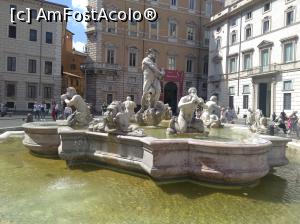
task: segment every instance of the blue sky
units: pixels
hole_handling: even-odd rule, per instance
[[[73,47],[77,48],[76,49],[76,50],[83,51],[85,43],[86,43],[85,26],[85,24],[83,23],[76,22],[72,20],[69,20],[68,25],[68,29],[75,34],[73,38]],[[87,0],[49,0],[47,1],[61,4],[66,5],[71,8],[77,11],[85,11],[85,7],[87,4]]]

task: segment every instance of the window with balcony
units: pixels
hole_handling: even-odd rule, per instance
[[[236,62],[237,58],[236,57],[232,57],[230,58],[229,59],[229,73],[235,73],[237,69],[237,63]]]
[[[295,9],[292,7],[290,7],[285,13],[285,24],[286,26],[290,25],[294,23],[295,15]]]
[[[7,71],[14,71],[12,72],[16,71],[16,57],[7,57]]]
[[[294,47],[294,43],[292,42],[288,42],[290,43],[285,43],[283,46],[284,51],[283,54],[283,62],[286,63],[294,61],[294,51],[295,53]]]
[[[270,49],[262,49],[261,52],[261,69],[264,73],[264,71],[268,71],[269,70],[270,58],[270,53],[269,55]]]
[[[252,36],[252,26],[251,25],[247,25],[245,28],[245,39],[247,40],[251,38]]]
[[[244,70],[247,70],[252,69],[252,53],[246,53],[242,56],[244,56],[243,66]]]
[[[176,70],[176,60],[175,56],[169,56],[168,59],[168,69],[171,70]]]
[[[284,93],[283,96],[283,109],[286,110],[291,110],[291,93]]]
[[[265,17],[263,20],[262,25],[263,23],[262,27],[263,25],[263,31],[262,29],[263,34],[270,32],[270,17]]]
[[[32,59],[29,59],[28,62],[28,73],[36,73],[37,63],[37,61]]]

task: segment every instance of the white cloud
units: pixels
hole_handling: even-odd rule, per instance
[[[88,0],[72,0],[72,6],[74,9],[78,9],[84,11],[86,10],[86,6],[88,5]]]
[[[75,48],[75,50],[82,52],[86,51],[85,50],[85,43],[78,41],[73,41],[73,48]]]

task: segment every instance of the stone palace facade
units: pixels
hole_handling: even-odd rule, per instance
[[[213,95],[218,95],[220,105],[232,107],[241,118],[246,114],[248,108],[254,109],[261,109],[265,116],[270,116],[274,112],[278,115],[282,110],[289,114],[295,110],[300,111],[300,67],[300,49],[299,45],[300,25],[300,0],[243,0],[239,1],[226,1],[226,8],[221,12],[212,17],[209,24],[210,32],[208,89],[208,96]]]

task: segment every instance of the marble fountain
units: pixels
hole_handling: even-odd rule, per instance
[[[74,88],[69,87],[66,94],[61,96],[61,101],[76,109],[72,115],[65,121],[45,123],[32,123],[24,124],[25,137],[22,143],[32,152],[43,156],[58,157],[66,161],[69,166],[82,163],[92,163],[107,164],[111,166],[133,171],[146,173],[156,180],[164,180],[184,178],[233,185],[251,184],[268,174],[273,167],[285,165],[288,163],[285,154],[287,139],[254,134],[250,132],[248,128],[228,125],[223,125],[220,116],[220,107],[216,104],[217,100],[214,95],[205,104],[203,99],[197,96],[197,88],[190,88],[187,95],[182,97],[178,104],[179,116],[172,116],[170,107],[159,100],[161,92],[160,80],[164,75],[164,71],[159,69],[153,61],[154,53],[150,50],[142,65],[144,76],[143,96],[141,102],[141,110],[134,114],[135,103],[128,97],[125,102],[115,101],[109,105],[103,119],[92,119],[87,105]],[[260,120],[256,125],[259,130],[263,129],[260,124]],[[199,108],[203,109],[201,116],[197,113]]]

